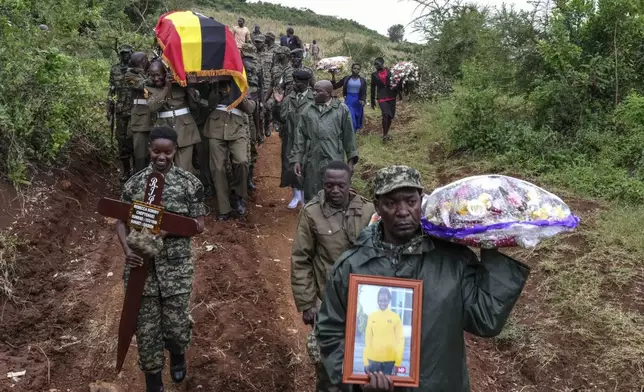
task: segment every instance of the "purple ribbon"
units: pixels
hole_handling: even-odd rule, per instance
[[[576,215],[572,214],[562,220],[543,220],[520,222],[506,222],[489,225],[476,225],[472,227],[462,228],[452,228],[436,225],[432,223],[425,217],[421,217],[421,225],[425,233],[438,237],[445,238],[454,238],[463,239],[468,236],[482,233],[493,230],[505,229],[517,224],[526,225],[530,225],[540,227],[565,227],[571,229],[575,228],[579,224],[580,220]]]

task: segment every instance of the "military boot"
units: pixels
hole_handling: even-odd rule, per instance
[[[130,159],[122,159],[121,162],[122,162],[123,172],[120,179],[121,182],[125,182],[131,177],[132,173],[132,169]]]
[[[170,372],[172,380],[176,383],[180,383],[186,377],[187,369],[186,362],[184,354],[170,354]]]
[[[162,372],[158,372],[153,374],[145,374],[146,382],[146,392],[164,392],[164,388],[162,380]]]
[[[253,176],[254,166],[250,166],[249,168],[248,179],[248,191],[252,193],[253,192],[255,191],[256,187],[254,183],[253,182]]]

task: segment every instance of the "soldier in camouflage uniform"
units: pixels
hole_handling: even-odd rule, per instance
[[[269,89],[265,95],[265,100],[267,109],[272,112],[273,119],[279,119],[279,106],[275,100],[274,93],[276,93],[281,96],[285,96],[289,94],[292,88],[293,82],[293,70],[290,63],[290,51],[288,47],[280,46],[275,51],[274,65],[271,71],[271,83]],[[279,121],[275,121],[275,125],[280,129],[283,128],[283,124]]]
[[[261,60],[264,83],[264,94],[270,89],[272,81],[272,71],[274,60],[274,56],[275,52],[280,46],[275,43],[275,33],[268,31],[264,37],[265,40],[261,50],[259,52],[259,56]],[[268,138],[271,134],[271,125],[272,119],[271,110],[267,108],[264,100],[263,114],[264,118],[263,124],[264,128],[264,135]]]
[[[131,58],[129,66],[125,75],[125,82],[130,89],[133,105],[131,112],[131,120],[129,124],[128,133],[133,139],[134,171],[136,173],[144,169],[149,163],[148,149],[149,135],[154,119],[149,107],[147,100],[149,93],[146,87],[150,85],[147,73],[149,66],[149,62],[145,53],[141,52],[135,52]]]
[[[260,98],[263,94],[263,76],[261,72],[260,65],[257,55],[257,51],[256,46],[246,42],[242,47],[242,56],[247,75],[249,90],[248,98],[255,102],[255,111],[249,117],[250,155],[248,179],[248,190],[252,192],[256,188],[252,180],[253,176],[254,166],[257,160],[258,153],[257,152],[258,134],[261,130],[259,118],[260,116]],[[254,39],[264,38],[261,35]]]
[[[119,158],[122,162],[123,170],[121,181],[124,182],[131,176],[131,162],[133,150],[133,144],[131,135],[128,135],[128,126],[130,119],[132,104],[131,93],[125,82],[125,75],[133,50],[129,45],[124,45],[119,48],[120,63],[112,66],[109,77],[109,86],[107,116],[108,121],[113,120],[115,124],[115,132],[118,144],[119,154]]]
[[[146,376],[147,392],[163,392],[162,375],[165,359],[164,348],[170,352],[170,373],[174,382],[181,382],[186,376],[186,363],[184,354],[190,344],[194,322],[191,317],[189,303],[194,277],[194,269],[192,258],[191,239],[186,237],[178,237],[162,232],[163,248],[159,256],[150,260],[137,323],[136,338],[139,354],[139,366]],[[173,163],[173,157],[177,150],[177,134],[171,127],[157,127],[152,130],[150,136],[150,154],[151,164],[147,168],[131,177],[125,185],[120,200],[127,202],[143,199],[148,176],[154,171],[164,173],[165,183],[162,196],[163,204],[166,211],[198,219],[200,231],[203,231],[205,210],[203,202],[203,185],[194,175],[180,168]],[[127,240],[128,228],[125,222],[119,221],[117,225],[117,234],[126,257],[126,266],[124,276],[126,287],[131,268],[140,268],[143,259],[133,252]]]

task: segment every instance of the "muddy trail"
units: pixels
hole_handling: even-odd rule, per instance
[[[26,210],[22,217],[15,220],[11,229],[21,239],[16,301],[1,300],[0,316],[0,391],[87,391],[91,382],[102,381],[112,383],[124,391],[144,391],[144,378],[137,365],[136,342],[132,343],[123,371],[115,375],[116,338],[123,295],[123,256],[114,231],[114,222],[95,213],[96,201],[103,196],[117,197],[118,186],[88,159],[65,171],[50,173],[49,180],[36,184],[32,190],[33,196],[25,201]],[[312,373],[304,345],[306,330],[292,302],[289,269],[291,236],[298,213],[284,208],[290,199],[289,191],[278,188],[280,169],[280,139],[275,135],[260,147],[256,196],[249,202],[250,214],[246,221],[216,222],[213,215],[206,218],[206,231],[194,239],[196,276],[192,304],[192,315],[196,322],[192,346],[188,353],[189,377],[179,386],[172,385],[166,369],[166,391],[312,391]],[[5,377],[6,372],[26,370],[26,375],[14,381]],[[207,202],[214,212],[214,200]]]
[[[0,246],[0,262],[7,262],[2,244],[15,243],[19,257],[15,261],[18,278],[12,300],[0,295],[0,391],[39,392],[87,392],[90,384],[99,381],[117,388],[98,390],[102,392],[135,392],[144,390],[144,378],[137,365],[136,341],[132,343],[123,371],[115,375],[116,338],[123,297],[123,255],[116,238],[113,221],[95,213],[97,200],[103,196],[118,197],[120,184],[94,158],[76,157],[74,165],[63,170],[50,169],[20,200],[8,187],[0,188],[3,203],[0,220],[4,238]],[[206,231],[194,239],[196,277],[191,305],[195,326],[192,345],[188,353],[188,378],[179,386],[173,385],[166,368],[164,376],[166,391],[261,392],[314,392],[314,374],[304,346],[307,331],[293,305],[290,284],[290,253],[297,212],[285,209],[291,193],[278,187],[280,171],[280,139],[274,135],[260,147],[255,194],[249,204],[250,213],[246,221],[216,222],[213,215],[206,218]],[[466,336],[472,392],[607,390],[602,387],[567,389],[572,385],[589,385],[599,376],[583,369],[584,380],[567,374],[580,358],[588,358],[587,350],[580,345],[558,361],[562,366],[544,367],[524,355],[521,347],[500,345],[493,340]],[[522,322],[530,325],[544,309],[540,287],[546,277],[536,271],[531,277],[514,311]],[[446,158],[436,166],[435,179],[442,184],[470,174],[472,168],[453,169]],[[596,210],[597,206],[575,198],[572,206],[585,216]],[[414,121],[413,114],[406,105],[401,105],[401,125]],[[364,133],[379,133],[377,121],[368,121]],[[6,373],[26,370],[25,375],[14,380],[5,377]],[[523,256],[529,264],[539,258],[536,253]],[[374,171],[366,169],[361,175],[371,176]],[[207,203],[214,212],[214,199]],[[393,133],[404,132],[400,125]],[[566,345],[558,341],[550,344]]]

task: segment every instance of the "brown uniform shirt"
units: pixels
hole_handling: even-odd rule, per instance
[[[316,305],[317,299],[321,299],[326,283],[328,274],[336,260],[355,242],[363,228],[367,227],[372,215],[376,212],[373,204],[354,192],[350,194],[350,202],[347,210],[334,209],[324,201],[324,191],[320,191],[317,196],[304,206],[299,215],[295,238],[292,249],[291,268],[291,282],[294,298],[298,311],[302,312]]]

